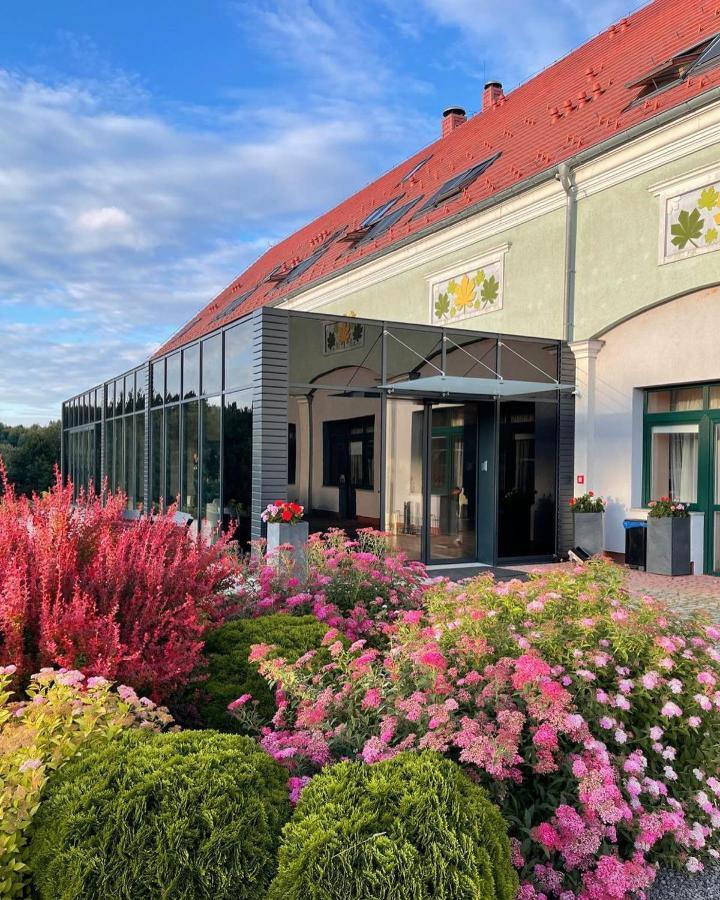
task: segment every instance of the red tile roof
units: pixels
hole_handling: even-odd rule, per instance
[[[720,0],[658,0],[620,21],[447,134],[266,252],[160,349],[160,355],[325,277],[414,235],[420,236],[425,229],[516,185],[569,159],[720,84],[720,65],[702,72],[633,105],[640,91],[637,81],[676,54],[720,32]],[[356,245],[337,239],[339,232],[352,232],[377,206],[403,193],[397,207],[419,197],[424,199],[377,239]],[[413,218],[422,205],[447,179],[499,152],[501,156],[478,179],[449,202]],[[281,274],[319,250],[328,241],[327,249],[301,274],[286,284],[276,279]],[[427,156],[432,157],[403,185],[400,180]]]

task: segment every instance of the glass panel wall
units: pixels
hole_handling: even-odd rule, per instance
[[[555,403],[508,401],[500,404],[499,428],[498,517],[498,557],[502,558],[539,556],[553,554],[555,547],[556,482],[557,452],[557,407]]]
[[[423,460],[425,456],[423,446],[425,408],[422,402],[398,399],[388,399],[386,410],[386,437],[385,527],[389,534],[394,548],[407,554],[408,558],[417,560],[422,558],[424,537],[424,480]]]
[[[164,485],[165,436],[164,427],[164,409],[152,409],[151,414],[151,455],[150,478],[150,497],[152,505],[158,507],[165,498]]]
[[[223,335],[225,348],[224,369],[224,387],[225,391],[248,387],[252,386],[252,328],[250,322],[243,322],[226,330]]]
[[[477,472],[477,454],[478,420],[476,403],[461,404],[434,404],[431,410],[430,477],[430,558],[446,560],[474,559],[476,554]]]
[[[180,407],[176,405],[167,408],[165,412],[166,431],[165,436],[165,462],[166,466],[165,477],[165,506],[179,502],[180,494]]]
[[[201,387],[203,395],[212,395],[219,394],[222,388],[222,335],[218,334],[202,342],[202,382]]]
[[[227,529],[234,522],[234,536],[244,548],[250,539],[251,525],[253,420],[253,396],[252,389],[225,394],[224,400],[222,433],[223,439],[223,527]]]
[[[200,518],[202,533],[209,539],[219,526],[221,518],[221,440],[222,400],[219,396],[200,400],[202,445],[201,457],[202,461],[201,506]]]

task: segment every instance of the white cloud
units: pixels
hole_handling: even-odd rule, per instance
[[[142,360],[273,242],[331,206],[376,175],[387,153],[400,159],[419,141],[386,110],[362,108],[341,96],[326,98],[320,107],[308,100],[304,111],[276,101],[259,116],[241,102],[210,119],[210,111],[201,109],[192,124],[178,124],[164,111],[121,112],[86,84],[47,84],[0,69],[0,120],[13,123],[0,142],[0,329],[4,339],[0,361],[0,421],[42,421],[57,415],[61,400]]]
[[[439,38],[437,59],[441,67],[454,66],[467,77],[501,79],[510,87],[535,74],[629,12],[637,0],[599,0],[589,3],[585,0],[558,0],[554,3],[531,0],[503,0],[499,2],[481,2],[477,0],[383,0],[400,24],[427,18],[418,33],[430,31],[435,24],[453,30],[456,38],[446,45]]]

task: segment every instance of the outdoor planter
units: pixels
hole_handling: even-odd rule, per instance
[[[649,516],[647,522],[647,558],[646,569],[647,573],[675,576],[690,574],[691,568],[690,533],[690,517],[655,517]]]
[[[602,553],[604,549],[604,529],[603,524],[604,512],[575,512],[574,517],[574,543],[576,547],[580,547],[592,556]]]
[[[278,501],[269,504],[261,515],[261,520],[267,524],[267,540],[266,551],[268,559],[277,561],[280,557],[279,548],[284,546],[289,548],[283,552],[283,558],[290,557],[296,572],[304,572],[306,567],[306,553],[305,548],[309,535],[308,523],[301,520],[305,509],[300,505],[291,501]]]

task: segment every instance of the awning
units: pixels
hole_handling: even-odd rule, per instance
[[[551,391],[570,392],[575,390],[575,386],[553,382],[538,382],[501,379],[435,375],[399,382],[383,384],[381,388],[389,391],[419,394],[454,394],[470,396],[505,397],[541,393]]]

